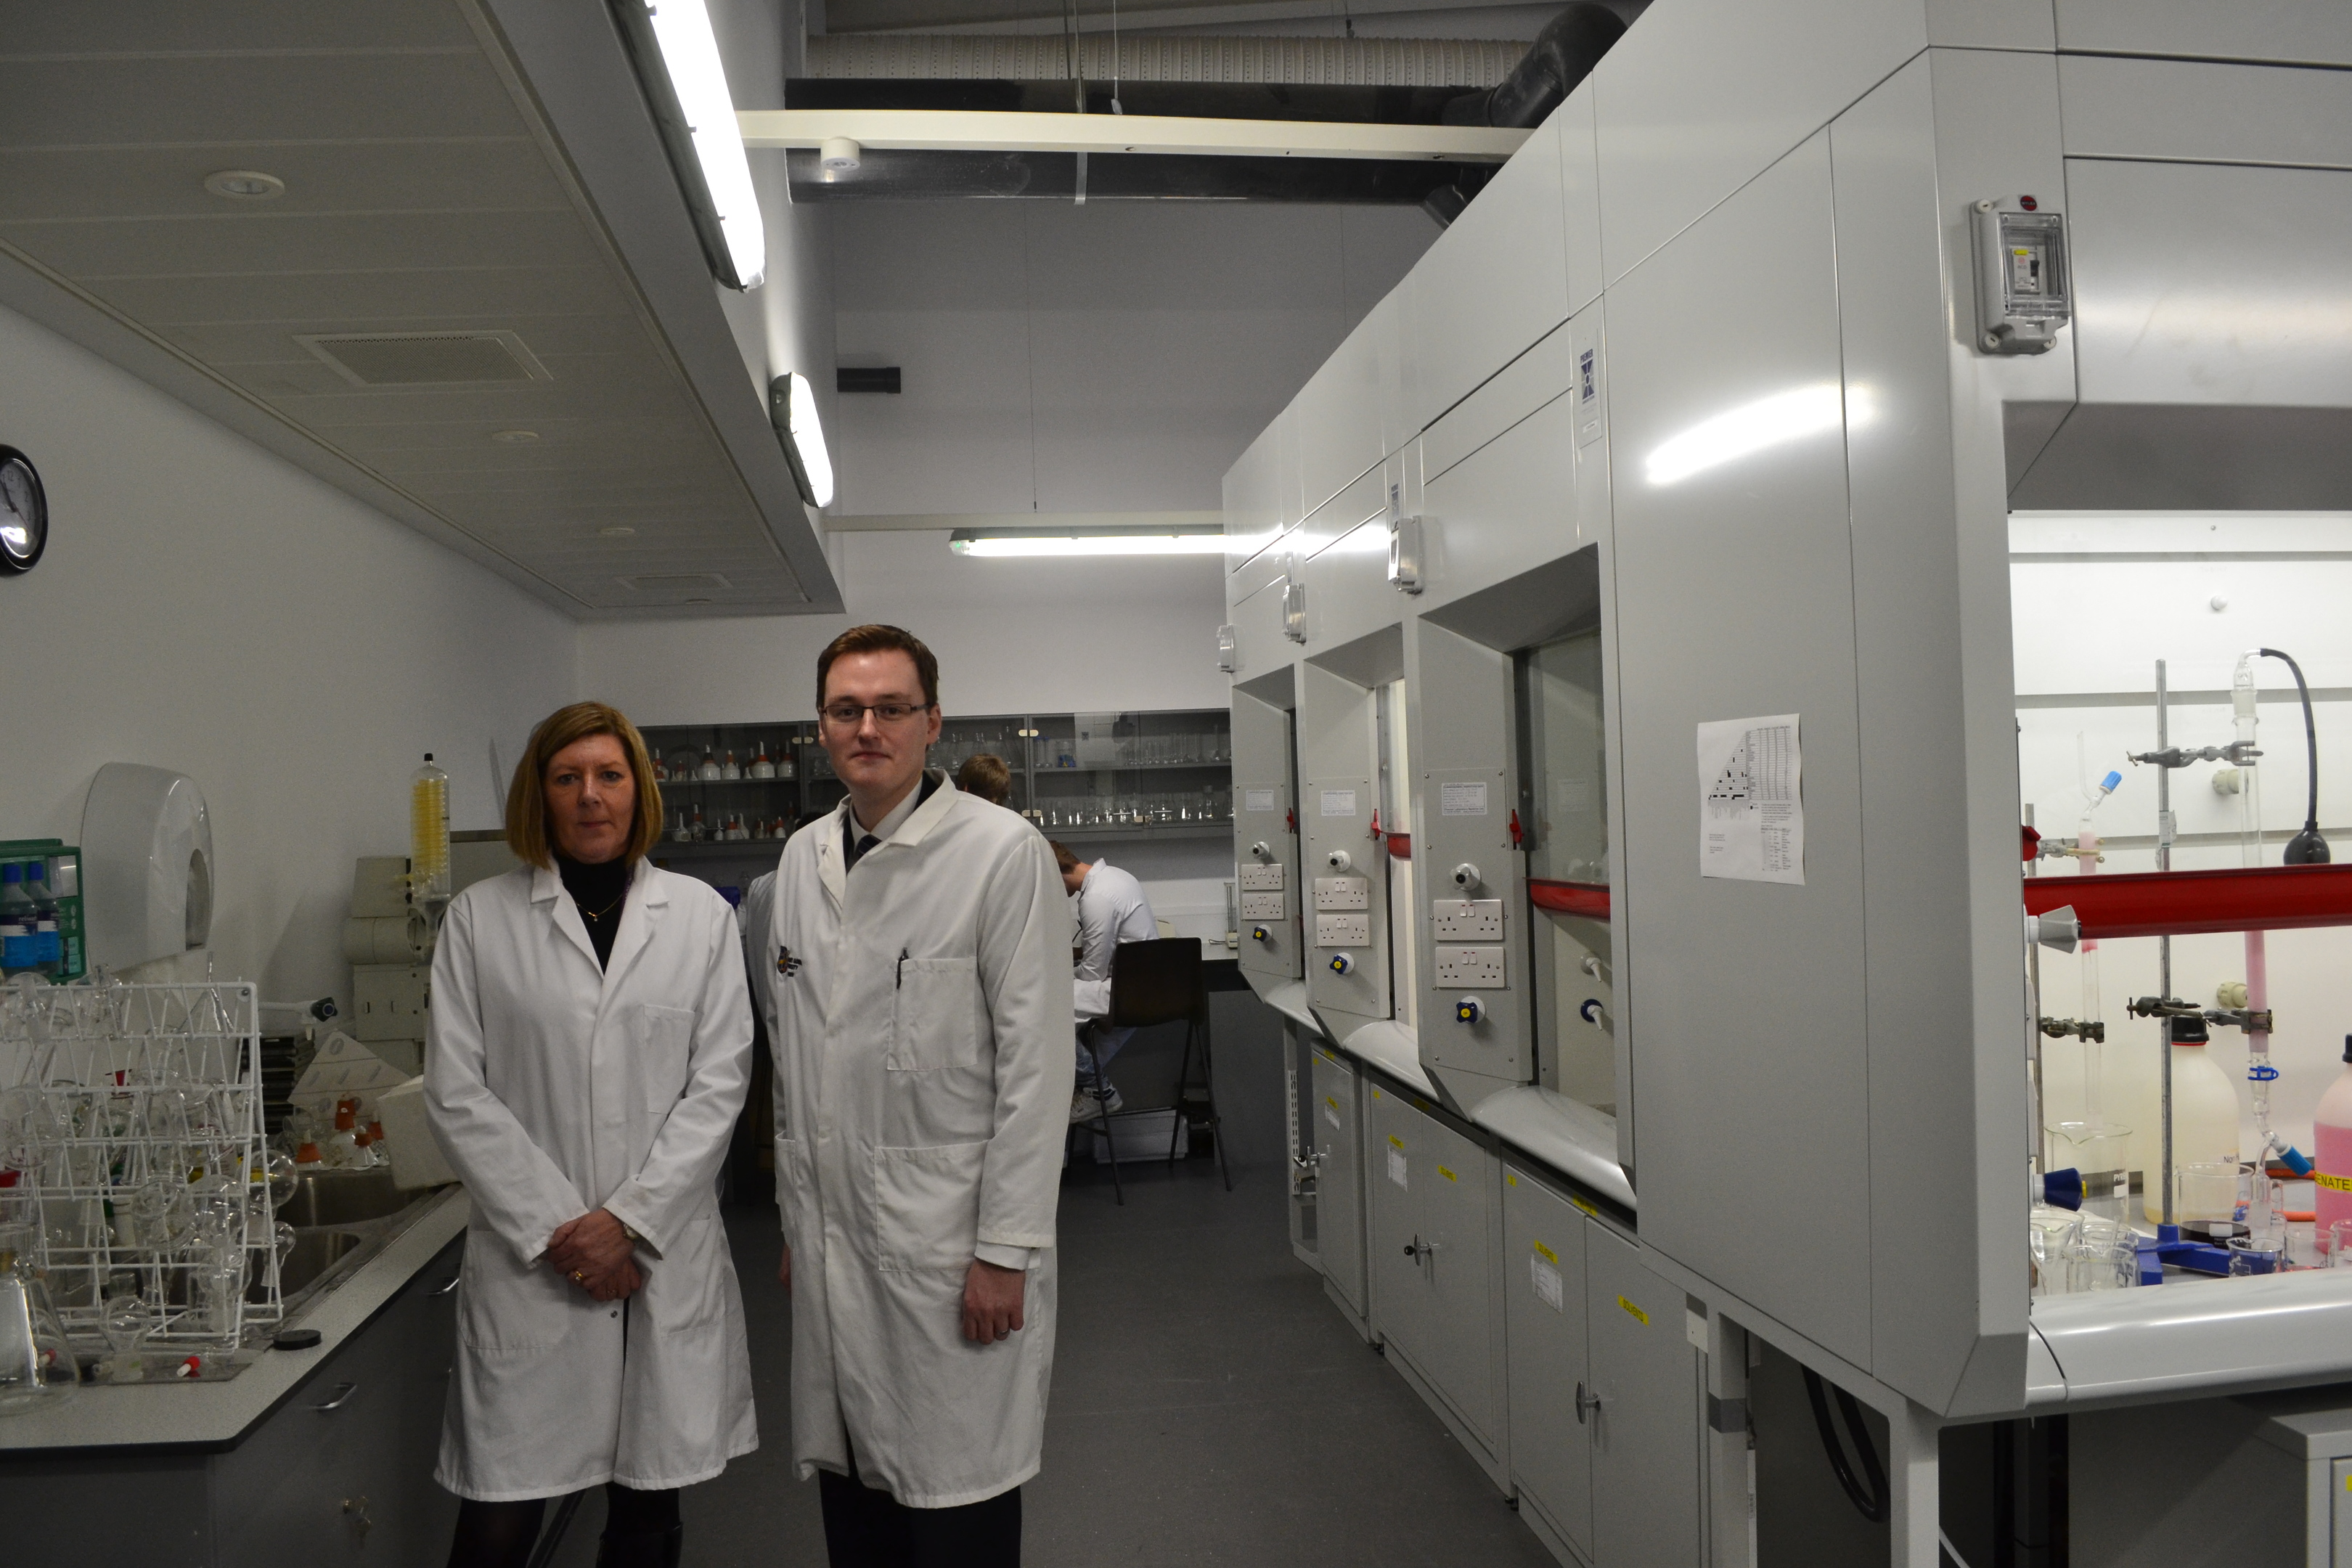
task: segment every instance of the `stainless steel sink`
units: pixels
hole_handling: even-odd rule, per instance
[[[339,1265],[375,1239],[356,1232],[331,1229],[299,1230],[293,1247],[280,1265],[279,1285],[282,1297],[291,1297],[335,1270]]]
[[[398,1213],[421,1194],[406,1193],[396,1187],[389,1167],[365,1171],[318,1171],[300,1175],[294,1194],[278,1208],[277,1218],[299,1229],[346,1225],[383,1218]]]

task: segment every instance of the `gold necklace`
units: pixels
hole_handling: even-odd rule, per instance
[[[581,911],[589,921],[599,921],[613,911],[625,898],[626,889],[602,910],[590,911],[582,907]],[[575,907],[579,905],[575,898]]]

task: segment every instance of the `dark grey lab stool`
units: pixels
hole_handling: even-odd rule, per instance
[[[1168,1159],[1171,1168],[1188,1131],[1185,1104],[1196,1054],[1213,1141],[1226,1190],[1233,1188],[1214,1094],[1207,992],[1200,941],[1196,938],[1170,938],[1118,944],[1113,953],[1109,1013],[1101,1025],[1112,1028],[1139,1027],[1181,1021],[1188,1026],[1175,1091],[1175,1117]],[[1124,1205],[1118,1149],[1109,1126],[1114,1118],[1150,1114],[1165,1106],[1099,1113],[1087,1124],[1101,1135],[1111,1158],[1116,1202]],[[1096,1082],[1103,1082],[1100,1060],[1096,1056],[1093,1028],[1081,1031],[1080,1041],[1095,1068]]]

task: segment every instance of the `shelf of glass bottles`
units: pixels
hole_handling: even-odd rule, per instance
[[[1003,757],[1012,774],[1012,805],[1049,833],[1069,837],[1213,837],[1231,831],[1232,820],[1230,721],[1222,709],[1083,715],[947,717],[929,763],[952,773],[975,753]],[[802,819],[832,808],[845,791],[810,723],[649,728],[645,732],[664,796],[666,847],[709,856],[727,853],[720,846],[780,840]]]
[[[1233,830],[1229,715],[1222,710],[1059,715],[1034,719],[1027,728],[1026,793],[1019,806],[1046,834],[1072,839],[1219,837]]]

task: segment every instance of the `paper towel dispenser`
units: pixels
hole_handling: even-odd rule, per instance
[[[100,768],[86,801],[80,837],[89,962],[114,970],[199,948],[209,941],[214,884],[213,845],[207,807],[195,781],[169,770],[138,764],[110,763]]]

